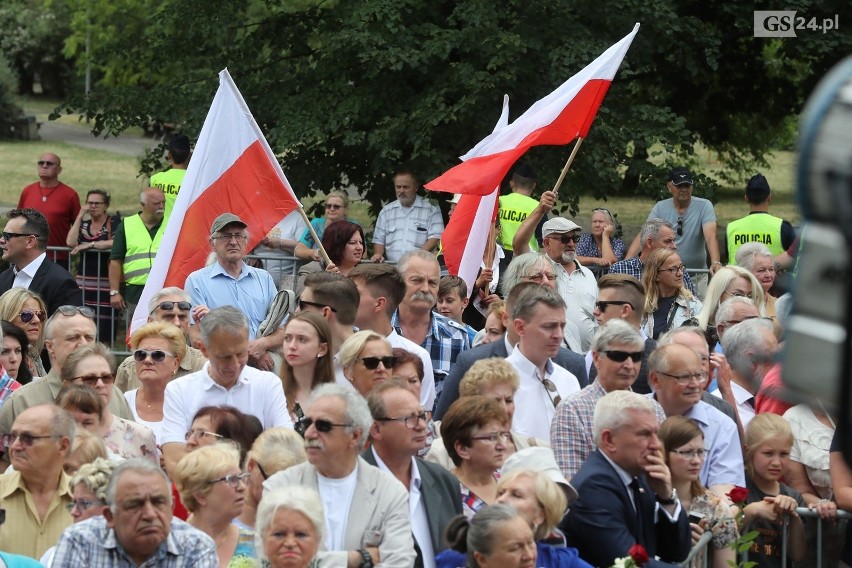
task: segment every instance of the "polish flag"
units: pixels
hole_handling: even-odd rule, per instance
[[[496,218],[498,205],[499,183],[491,193],[483,196],[466,194],[462,194],[441,237],[444,260],[450,274],[458,276],[463,279],[471,292],[482,262],[491,228]],[[493,132],[494,134],[508,125],[509,103],[509,96],[504,94],[502,112]],[[473,150],[460,159],[467,160]]]
[[[184,179],[167,223],[163,238],[132,321],[133,330],[144,324],[148,316],[148,301],[156,291],[169,286],[183,287],[188,274],[203,267],[212,248],[209,242],[210,227],[215,217],[227,212],[237,215],[248,225],[249,235],[248,250],[252,249],[278,222],[301,206],[266,140],[226,68],[219,73],[220,84],[204,123]]]
[[[479,143],[466,155],[470,158],[425,185],[428,190],[485,196],[491,193],[500,183],[514,163],[531,147],[541,145],[566,145],[578,137],[586,137],[602,101],[629,47],[640,27],[637,22],[632,32],[610,48],[590,64],[547,96],[538,101],[510,125],[495,131]]]

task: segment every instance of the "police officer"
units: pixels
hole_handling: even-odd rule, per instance
[[[513,248],[512,241],[515,234],[528,215],[537,207],[539,202],[531,196],[536,186],[536,176],[531,167],[526,163],[522,163],[515,170],[509,184],[512,192],[499,197],[499,222],[500,230],[498,238],[498,242],[503,248],[506,254],[505,258],[501,261],[501,272],[511,260],[513,255]],[[537,240],[541,238],[541,227],[547,218],[543,218],[536,229],[535,236],[530,241],[530,249],[537,252],[539,248]]]
[[[758,173],[749,180],[746,189],[745,199],[751,209],[749,215],[731,222],[727,227],[727,242],[729,262],[733,262],[739,247],[745,243],[755,241],[760,242],[767,246],[773,255],[779,255],[791,246],[796,237],[795,230],[789,222],[769,214],[768,210],[771,199],[771,192],[767,179],[762,175]]]

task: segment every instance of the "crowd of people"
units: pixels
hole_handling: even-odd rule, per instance
[[[574,220],[550,214],[557,196],[548,190],[534,200],[535,174],[526,163],[517,168],[501,204],[494,262],[485,258],[475,283],[443,273],[438,243],[444,224],[439,209],[418,193],[419,181],[408,169],[393,176],[398,199],[381,210],[369,244],[364,228],[349,217],[347,194],[332,191],[312,229],[284,221],[260,241],[261,262],[249,260],[249,225],[231,211],[220,214],[209,228],[209,264],[190,274],[184,286],[155,290],[147,304],[148,321],[129,334],[130,356],[118,362],[109,347],[118,315],[138,303],[183,176],[156,178],[140,197],[140,213],[121,219],[108,215],[109,192],[91,190],[83,214],[57,180],[62,164],[54,153],[38,160],[40,181],[24,190],[19,207],[9,212],[0,245],[10,268],[0,274],[2,337],[0,506],[7,514],[0,531],[0,560],[11,566],[129,566],[566,567],[611,566],[641,544],[653,567],[682,563],[705,532],[712,535],[705,553],[715,568],[738,560],[736,544],[761,566],[781,566],[783,550],[793,562],[815,554],[813,525],[796,512],[806,506],[826,521],[825,557],[834,565],[852,562],[836,512],[852,505],[852,475],[840,456],[831,408],[815,398],[798,401],[783,389],[779,352],[790,303],[776,279],[776,261],[796,257],[787,224],[768,214],[769,185],[758,173],[745,190],[751,213],[729,230],[728,247],[719,247],[712,203],[692,195],[694,178],[687,168],[673,168],[666,184],[673,198],[658,202],[629,248],[618,236],[613,212],[596,208],[587,234]],[[188,141],[176,135],[168,153],[176,172],[190,160]],[[46,251],[53,242],[71,247],[66,256]],[[85,257],[89,249],[110,250],[109,256]],[[744,547],[742,537],[754,529],[758,535]]]

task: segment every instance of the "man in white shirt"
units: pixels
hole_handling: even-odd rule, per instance
[[[562,343],[565,318],[565,302],[558,294],[543,286],[528,286],[518,296],[513,309],[511,324],[519,338],[518,344],[506,360],[514,366],[520,377],[520,386],[515,395],[516,409],[513,420],[513,431],[521,435],[532,436],[545,441],[550,439],[550,427],[556,407],[563,398],[581,389],[576,376],[550,360],[557,354]]]
[[[415,458],[419,451],[425,447],[426,437],[426,414],[415,395],[407,389],[405,384],[392,380],[378,385],[368,395],[368,404],[374,421],[370,431],[371,447],[361,454],[365,460],[396,477],[408,490],[409,509],[418,558],[415,566],[426,568],[435,568],[435,555],[449,546],[444,537],[444,530],[454,516],[462,514],[458,479],[442,466]]]
[[[185,453],[185,437],[195,413],[204,406],[230,405],[244,413],[256,416],[265,429],[280,426],[292,427],[280,378],[272,373],[248,367],[248,321],[241,311],[230,305],[208,311],[199,325],[201,334],[201,351],[208,361],[200,371],[173,380],[166,387],[164,398],[162,446],[166,469],[171,471]]]
[[[295,484],[307,486],[317,491],[323,501],[327,531],[325,549],[317,555],[320,566],[372,567],[377,564],[384,568],[410,568],[416,560],[406,488],[390,474],[367,463],[359,454],[363,450],[373,421],[366,401],[353,389],[335,384],[324,384],[313,391],[305,408],[305,416],[302,420],[308,461],[274,474],[263,483],[264,493]]]
[[[356,283],[360,298],[355,323],[359,329],[373,331],[386,337],[393,348],[401,348],[417,355],[423,363],[424,375],[421,385],[420,401],[424,408],[432,409],[436,398],[433,365],[429,352],[418,344],[398,334],[391,324],[391,317],[405,296],[406,285],[400,273],[394,266],[386,264],[367,264],[363,263],[354,267],[349,274],[349,278]]]

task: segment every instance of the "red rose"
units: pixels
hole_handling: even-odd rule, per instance
[[[733,503],[743,503],[747,500],[749,493],[748,489],[741,487],[735,486],[727,495]]]
[[[637,565],[641,567],[649,561],[649,556],[647,552],[644,547],[640,544],[635,544],[629,548],[628,553],[629,555]]]

